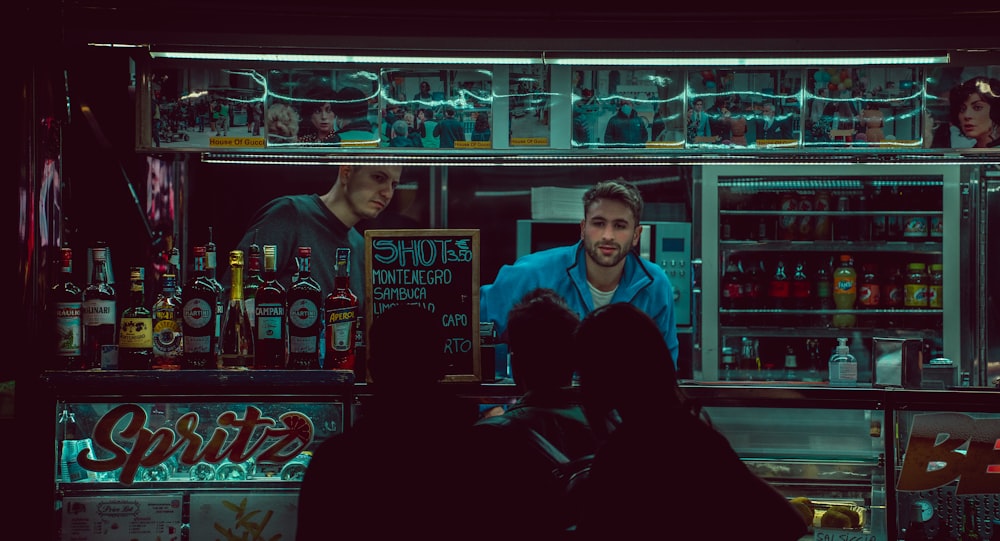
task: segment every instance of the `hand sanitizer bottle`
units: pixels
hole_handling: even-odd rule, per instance
[[[834,354],[829,358],[829,381],[831,386],[852,387],[857,386],[857,376],[858,364],[856,359],[849,351],[846,337],[840,337]]]

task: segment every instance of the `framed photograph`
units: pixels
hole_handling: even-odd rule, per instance
[[[512,66],[509,73],[508,94],[508,109],[511,147],[546,147],[550,145],[551,137],[551,82],[550,69],[546,66]]]
[[[381,139],[377,126],[380,86],[379,77],[370,70],[326,70],[294,69],[290,70],[271,70],[268,74],[268,94],[264,113],[267,142],[268,146],[379,146]]]
[[[688,72],[686,123],[686,139],[688,147],[742,148],[783,148],[799,146],[801,137],[799,96],[801,84],[801,70],[750,70],[742,71],[717,69]]]
[[[927,68],[925,78],[926,99],[924,112],[923,147],[928,148],[972,148],[995,149],[1000,147],[994,144],[1000,137],[1000,103],[994,96],[1000,95],[1000,66],[945,66]]]
[[[683,106],[683,78],[679,72],[649,69],[623,70],[607,70],[575,69],[573,73],[572,104],[572,146],[578,148],[624,147],[650,147],[681,148],[684,142],[681,110]]]
[[[803,116],[803,147],[848,147],[895,148],[904,149],[924,146],[922,103],[923,85],[918,68],[891,66],[855,68],[842,67],[812,68],[806,70],[804,87],[805,105]]]

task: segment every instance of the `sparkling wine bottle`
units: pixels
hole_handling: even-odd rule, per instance
[[[254,361],[254,341],[250,318],[244,302],[243,274],[244,260],[244,253],[240,250],[229,251],[229,259],[231,282],[229,300],[227,304],[220,337],[221,359],[222,368],[246,368],[253,367]]]

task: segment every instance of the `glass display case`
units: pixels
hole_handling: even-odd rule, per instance
[[[63,540],[86,539],[159,539],[214,540],[220,537],[243,539],[294,539],[299,486],[314,450],[324,440],[343,431],[351,422],[354,406],[352,378],[340,370],[304,372],[92,372],[47,372],[44,377],[50,389],[57,462],[52,470],[56,517],[52,538]]]
[[[962,252],[970,237],[967,189],[962,190],[958,166],[880,165],[861,164],[819,165],[704,165],[694,183],[701,216],[702,280],[700,362],[700,377],[706,380],[828,382],[827,363],[841,337],[858,361],[858,383],[873,383],[872,341],[882,338],[918,341],[923,364],[957,366],[971,350],[963,330],[963,293],[960,288],[964,274]],[[950,370],[940,383],[948,388],[958,384],[958,370]]]

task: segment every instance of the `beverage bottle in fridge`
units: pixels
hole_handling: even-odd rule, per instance
[[[724,273],[723,286],[721,291],[720,302],[722,308],[727,309],[731,309],[742,308],[743,286],[743,275],[739,268],[736,256],[731,256],[725,269]]]
[[[287,345],[287,290],[277,279],[277,245],[265,245],[263,249],[264,257],[264,286],[258,290],[255,305],[255,369],[284,369],[286,365]]]
[[[926,267],[924,263],[912,262],[907,265],[908,272],[904,284],[904,308],[909,309],[920,309],[929,307],[929,290],[927,276],[925,271]]]
[[[324,307],[326,324],[324,369],[336,369],[353,370],[356,358],[356,338],[355,334],[358,318],[358,301],[356,295],[350,290],[350,261],[351,253],[349,248],[338,248],[336,254],[336,268],[334,288],[326,297]]]
[[[794,213],[798,210],[799,203],[799,198],[797,194],[793,192],[786,192],[781,195],[779,207],[780,214],[778,224],[777,238],[780,240],[793,240],[796,238],[798,218]]]
[[[117,321],[116,293],[109,281],[107,258],[108,248],[104,246],[91,247],[92,275],[83,295],[81,323],[83,325],[85,368],[117,368],[117,341],[116,337]]]
[[[819,191],[814,195],[813,209],[816,214],[813,229],[813,238],[816,240],[830,240],[831,236],[830,226],[831,222],[831,217],[828,213],[831,208],[831,195],[829,191]]]
[[[810,308],[812,292],[812,283],[807,275],[804,261],[798,260],[796,264],[792,277],[791,290],[791,295],[793,308],[797,310],[805,310]]]
[[[296,260],[298,267],[298,279],[288,291],[288,318],[289,352],[287,365],[288,369],[320,369],[320,339],[323,328],[323,318],[321,314],[323,303],[321,287],[311,275],[310,267],[311,247],[299,247]]]
[[[834,216],[833,225],[833,235],[835,240],[842,241],[849,241],[854,239],[854,217],[845,213],[851,210],[850,200],[847,195],[842,195],[837,198],[836,210],[838,214]]]
[[[49,325],[51,325],[51,345],[55,358],[53,368],[63,370],[67,369],[72,370],[86,368],[82,351],[83,339],[83,329],[81,319],[83,296],[83,290],[74,282],[72,261],[73,253],[71,248],[61,248],[59,252],[60,275],[58,281],[51,287],[49,295]]]
[[[205,277],[205,246],[194,246],[193,251],[193,271],[191,277],[184,286],[181,298],[182,330],[184,335],[182,369],[217,369],[218,336],[215,324],[215,305],[218,294],[211,282]]]
[[[877,272],[877,265],[869,262],[862,264],[858,285],[858,297],[857,304],[859,309],[878,309],[881,305],[881,281]],[[875,323],[871,318],[865,318],[868,324]]]
[[[229,254],[229,261],[231,284],[228,302],[226,306],[220,339],[220,363],[223,368],[253,368],[255,356],[253,331],[243,297],[244,285],[244,255],[242,250],[231,250]]]
[[[169,370],[180,369],[183,351],[183,336],[181,308],[181,301],[177,293],[175,274],[163,274],[161,289],[152,307],[153,321],[153,368]]]
[[[118,336],[118,343],[119,347],[118,358],[119,368],[125,370],[144,370],[152,368],[153,354],[153,327],[152,312],[145,304],[145,267],[132,266],[130,270],[130,282],[129,305],[122,311]]]
[[[763,308],[764,302],[764,288],[762,282],[763,269],[761,266],[761,260],[754,262],[748,258],[746,266],[741,266],[743,273],[743,284],[741,290],[744,308],[753,310]]]
[[[798,206],[798,210],[805,213],[797,218],[797,229],[795,238],[801,240],[808,240],[813,238],[814,234],[814,217],[812,212],[814,209],[815,198],[807,195],[802,195],[799,199]]]
[[[939,309],[943,308],[943,264],[939,263],[931,263],[930,268],[928,294],[928,307],[934,309]]]
[[[843,253],[839,258],[839,264],[833,274],[833,298],[836,310],[844,312],[833,314],[832,323],[834,327],[841,328],[854,327],[856,322],[856,315],[847,311],[853,311],[855,307],[857,298],[857,274],[851,256]]]
[[[829,311],[834,309],[835,305],[833,301],[833,287],[830,264],[821,262],[818,266],[815,276],[816,308],[822,311]],[[831,321],[831,315],[828,313],[820,313],[819,318],[820,323],[825,326],[829,325]]]
[[[886,202],[886,189],[880,185],[873,188],[873,194],[871,199],[872,211],[880,211],[871,216],[871,240],[876,241],[884,241],[888,240],[888,222],[886,214],[880,212],[885,210]]]
[[[781,310],[790,308],[791,294],[791,283],[785,269],[784,259],[778,259],[774,272],[771,276],[769,284],[768,293],[771,308]]]

